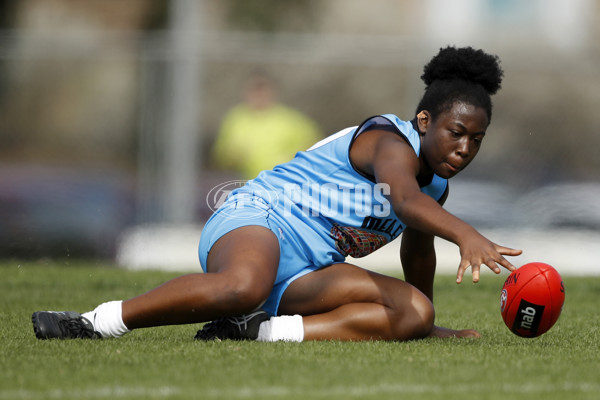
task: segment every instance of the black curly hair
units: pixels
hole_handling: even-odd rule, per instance
[[[467,47],[458,48],[450,46],[445,48],[441,48],[438,54],[431,59],[429,63],[425,65],[421,78],[426,85],[426,90],[416,110],[416,114],[423,110],[428,110],[433,121],[439,114],[450,109],[458,101],[480,107],[486,110],[489,122],[491,121],[492,109],[491,95],[495,94],[501,87],[503,72],[499,64],[500,60],[497,56],[488,54],[483,51]]]

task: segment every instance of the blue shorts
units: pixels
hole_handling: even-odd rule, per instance
[[[292,230],[289,219],[282,218],[272,206],[261,197],[245,193],[230,196],[227,200],[211,217],[207,222],[202,231],[199,247],[199,257],[202,268],[206,273],[206,264],[208,253],[216,241],[230,231],[245,226],[262,226],[271,230],[278,238],[280,250],[280,260],[274,286],[268,298],[261,308],[271,315],[277,315],[279,304],[283,294],[291,282],[306,274],[328,265],[343,262],[343,257],[335,251],[323,253],[319,252],[319,259],[315,260],[304,241],[297,237],[296,231]]]

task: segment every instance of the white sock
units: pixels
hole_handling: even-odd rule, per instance
[[[299,342],[303,342],[304,334],[303,321],[301,315],[294,315],[292,316],[279,316],[273,317],[261,323],[258,336],[257,341],[270,342],[280,341]]]
[[[94,310],[81,315],[93,324],[95,330],[104,338],[115,337],[119,337],[130,331],[123,322],[122,317],[122,301],[111,301],[100,305]]]

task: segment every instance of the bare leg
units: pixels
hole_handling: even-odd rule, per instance
[[[270,230],[259,226],[248,226],[233,230],[218,240],[210,251],[207,262],[207,273],[189,274],[174,279],[146,293],[123,302],[122,309],[123,322],[130,329],[155,326],[204,322],[222,316],[243,314],[255,309],[268,297],[275,279],[279,258],[279,245],[276,237]]]
[[[413,286],[401,280],[365,270],[350,264],[335,264],[327,268],[310,273],[293,282],[285,292],[280,305],[280,314],[299,314],[304,316],[304,340],[325,340],[329,339],[348,340],[406,340],[425,337],[432,332],[434,317],[433,305],[428,298]]]

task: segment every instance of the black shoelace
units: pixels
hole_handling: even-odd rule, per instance
[[[100,337],[93,329],[87,328],[81,318],[73,319],[69,319],[58,321],[62,329],[67,332],[70,337],[75,338],[95,338]]]

